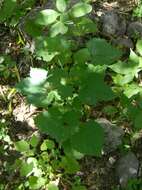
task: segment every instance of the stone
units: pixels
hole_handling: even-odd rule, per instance
[[[139,162],[137,158],[134,153],[130,152],[128,153],[124,156],[119,159],[117,164],[116,171],[116,176],[118,177],[120,185],[122,186],[120,187],[126,187],[128,180],[132,179],[137,177],[139,168]]]
[[[126,21],[118,16],[117,12],[113,10],[109,11],[108,11],[105,13],[104,14],[101,19],[102,21],[102,30],[104,35],[108,35],[109,36],[114,35],[112,36],[116,35],[120,35],[121,36],[125,34],[126,30]]]
[[[133,22],[129,23],[127,30],[127,35],[132,38],[137,37],[142,37],[142,23],[137,21],[135,22]]]
[[[113,42],[114,44],[122,48],[131,49],[129,48],[133,49],[134,47],[134,45],[131,39],[129,38],[117,37],[119,38],[114,39]]]
[[[111,152],[117,149],[120,144],[121,146],[122,140],[122,138],[124,134],[124,132],[122,128],[115,125],[111,123],[111,122],[104,118],[100,118],[95,121],[101,125],[104,130],[105,140],[103,151],[103,154],[106,154]]]

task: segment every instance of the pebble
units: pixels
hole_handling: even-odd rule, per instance
[[[121,186],[122,187],[126,187],[128,180],[133,179],[131,178],[136,178],[138,174],[139,166],[139,162],[137,158],[134,153],[130,152],[128,153],[124,156],[120,158],[120,161],[119,159],[117,164],[116,171],[116,176],[118,176],[119,182]]]

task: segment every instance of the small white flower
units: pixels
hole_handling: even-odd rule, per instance
[[[47,78],[47,76],[48,72],[46,70],[38,68],[31,68],[30,71],[30,82],[35,85],[38,85],[44,82]]]

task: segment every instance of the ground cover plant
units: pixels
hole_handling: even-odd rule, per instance
[[[93,2],[88,0],[77,1],[73,3],[69,0],[43,1],[27,0],[23,1],[9,0],[3,0],[0,5],[0,23],[2,32],[6,33],[11,32],[13,36],[5,51],[1,48],[0,59],[0,76],[2,85],[0,87],[1,118],[0,121],[0,151],[2,155],[2,160],[0,163],[0,175],[3,176],[0,180],[0,189],[24,190],[27,189],[41,189],[56,190],[61,189],[68,190],[84,190],[89,188],[80,173],[82,166],[82,160],[88,157],[101,159],[105,153],[106,134],[104,129],[97,119],[103,117],[120,126],[125,132],[122,144],[118,146],[116,151],[123,155],[127,152],[134,149],[138,140],[141,139],[142,119],[142,106],[141,102],[142,98],[141,76],[142,68],[142,38],[138,35],[134,35],[135,48],[125,50],[121,46],[113,44],[111,40],[101,34],[98,20],[90,18],[93,11]],[[14,134],[12,126],[14,122],[14,110],[22,96],[28,105],[33,105],[36,111],[28,115],[34,115],[34,129],[27,129],[32,132],[25,137]],[[124,189],[142,189],[142,183],[141,179],[134,178],[129,180]],[[133,10],[133,17],[141,17],[141,4]],[[113,184],[108,188],[113,189],[120,189],[124,188]],[[3,84],[10,84],[7,90],[3,88]],[[19,64],[21,57],[24,57],[22,64]],[[22,121],[18,126],[22,126]]]

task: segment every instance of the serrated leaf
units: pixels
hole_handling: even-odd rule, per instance
[[[58,11],[63,12],[65,11],[67,6],[66,1],[67,0],[56,0],[56,9],[57,7]]]
[[[142,39],[139,39],[136,44],[136,49],[138,53],[142,56]]]
[[[97,65],[108,65],[112,64],[115,60],[117,60],[121,57],[122,53],[122,52],[114,47],[109,43],[106,40],[98,38],[94,38],[90,40],[87,44],[87,46],[92,56],[92,62]]]
[[[57,22],[51,26],[50,31],[51,38],[52,37],[54,37],[58,35],[59,34],[63,34],[67,33],[68,29],[68,28],[65,24],[60,21]]]
[[[46,9],[41,11],[37,14],[35,21],[35,23],[41,25],[46,26],[50,24],[54,23],[59,15],[59,13],[54,10],[50,9]]]
[[[70,111],[65,113],[63,113],[59,110],[56,108],[51,108],[47,111],[49,112],[44,112],[38,115],[35,119],[35,123],[39,129],[43,132],[48,134],[53,138],[55,138],[58,142],[62,142],[68,139],[71,135],[75,133],[78,128],[78,124],[80,115],[79,116],[77,112]]]
[[[81,125],[80,128],[77,133],[74,134],[71,138],[71,143],[73,148],[80,152],[84,154],[90,155],[101,156],[101,152],[103,147],[104,139],[104,132],[100,125],[93,121],[90,121],[86,123]]]
[[[68,62],[69,58],[70,60],[71,54],[72,54],[70,49],[70,45],[69,41],[67,41],[63,38],[59,36],[55,36],[54,38],[48,37],[42,37],[42,36],[36,39],[36,47],[35,52],[38,58],[42,58],[44,61],[49,62],[54,58],[56,57],[57,58],[56,62],[60,62],[60,64],[66,64],[66,60]]]
[[[106,84],[105,84],[104,80],[103,76],[104,77],[103,73],[98,73],[92,70],[92,72],[88,70],[88,74],[86,69],[86,76],[83,80],[82,78],[82,85],[80,86],[79,97],[82,102],[83,103],[91,105],[95,105],[100,101],[108,101],[114,99],[115,96],[114,95],[110,87]],[[95,67],[94,68],[95,70]]]
[[[30,150],[29,144],[24,140],[20,140],[22,141],[17,141],[15,144],[17,150],[21,152],[24,152]]]
[[[86,3],[80,2],[82,3],[78,3],[73,6],[71,10],[71,15],[74,17],[81,17],[91,12],[92,10],[92,6]]]
[[[74,61],[80,64],[82,63],[83,64],[90,60],[91,58],[90,53],[87,48],[83,48],[79,50],[74,54]]]

